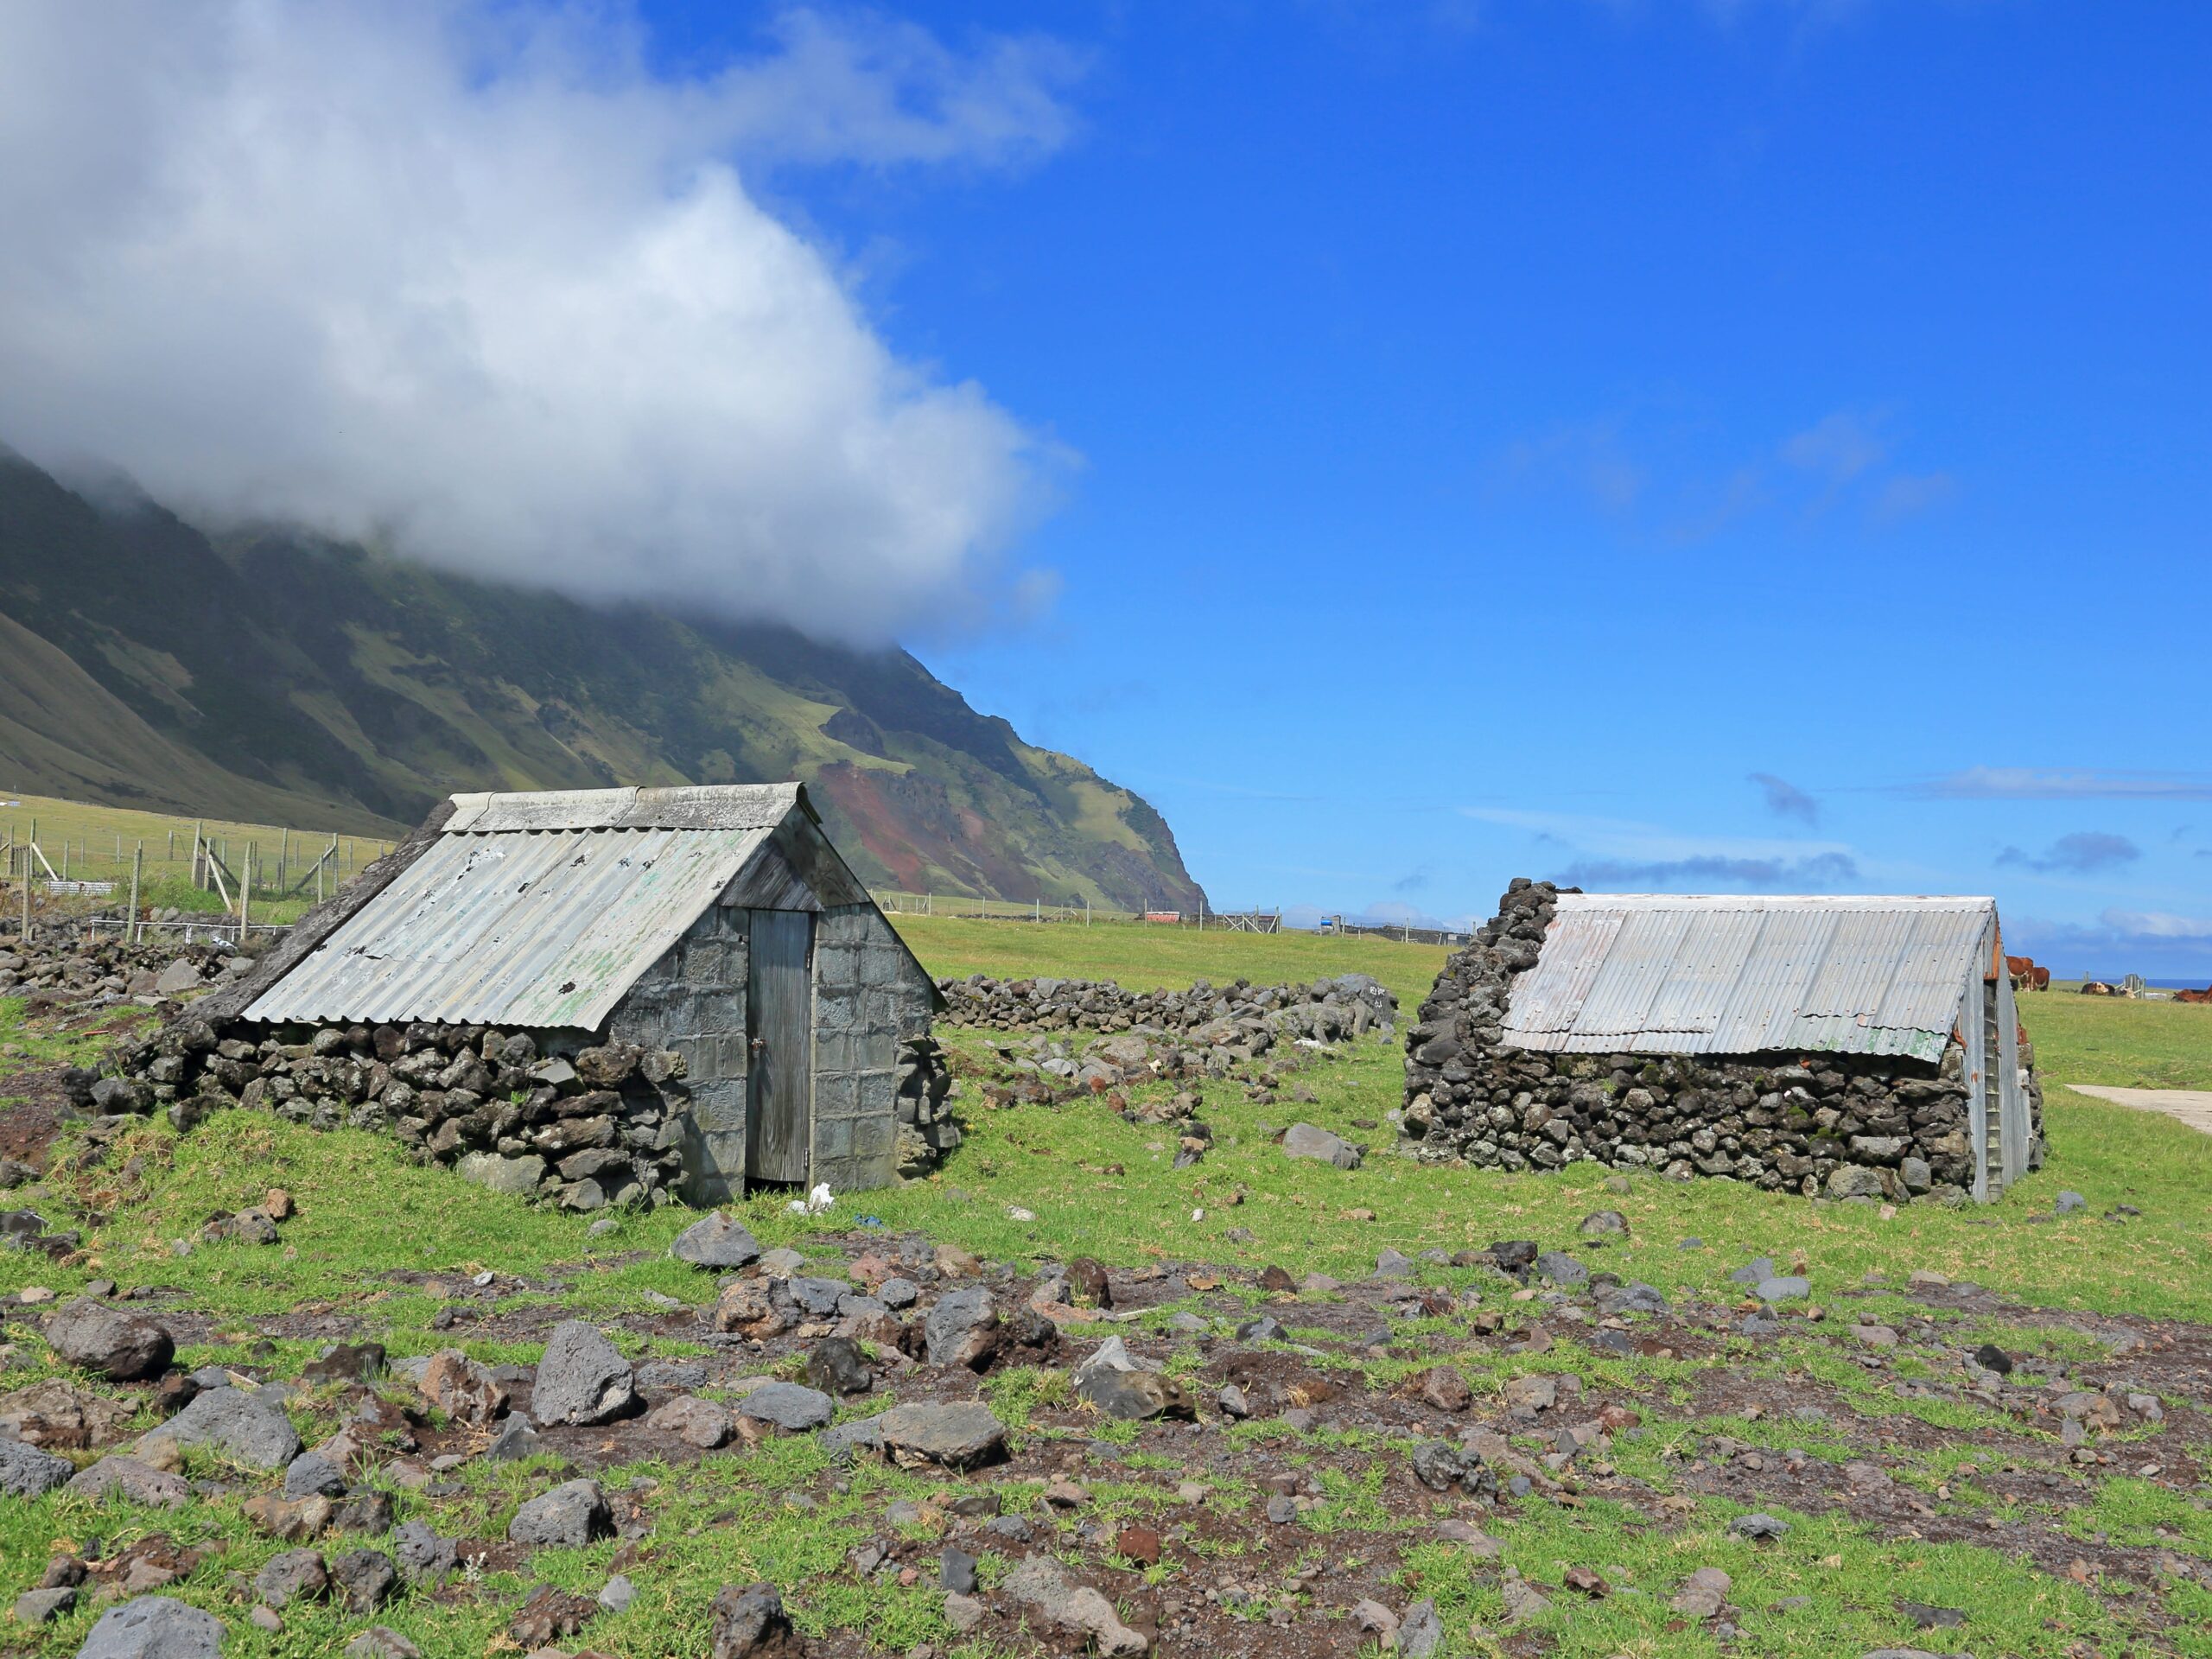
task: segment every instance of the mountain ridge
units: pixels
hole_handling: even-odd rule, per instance
[[[15,787],[124,805],[392,834],[453,790],[804,781],[841,848],[869,884],[1011,899],[1085,900],[1108,908],[1195,910],[1203,900],[1165,820],[1150,804],[1071,757],[1026,743],[1007,721],[980,713],[906,651],[830,645],[775,624],[678,618],[646,605],[592,607],[553,593],[487,584],[278,525],[206,533],[153,501],[88,496],[0,448],[0,760]]]

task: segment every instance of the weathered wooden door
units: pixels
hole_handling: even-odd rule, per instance
[[[814,917],[803,912],[756,910],[751,913],[748,1024],[751,1043],[747,1174],[752,1180],[804,1184],[808,1178],[810,1141],[811,986],[810,963]]]

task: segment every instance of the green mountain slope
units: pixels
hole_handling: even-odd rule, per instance
[[[1065,755],[1026,745],[1006,721],[978,714],[906,652],[826,645],[781,627],[677,620],[648,608],[593,609],[555,594],[488,586],[280,529],[210,538],[153,504],[98,505],[0,450],[0,787],[263,822],[336,823],[387,835],[453,790],[803,779],[844,852],[871,883],[1019,899],[1086,899],[1104,907],[1194,909],[1200,899],[1165,822],[1149,804]]]

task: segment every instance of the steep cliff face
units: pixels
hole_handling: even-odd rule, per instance
[[[0,787],[264,822],[341,823],[390,832],[453,790],[800,779],[807,783],[841,848],[870,883],[1010,899],[1084,899],[1113,908],[1195,909],[1200,899],[1165,822],[1148,804],[1068,756],[1026,745],[1006,721],[979,714],[907,652],[828,645],[784,628],[683,620],[648,608],[594,609],[552,594],[494,588],[277,529],[211,538],[156,505],[95,503],[0,451]]]

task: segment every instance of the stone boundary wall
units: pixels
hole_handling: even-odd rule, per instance
[[[187,1013],[124,1060],[120,1075],[92,1084],[87,1101],[102,1115],[165,1111],[181,1132],[219,1109],[262,1109],[320,1130],[350,1128],[391,1135],[424,1160],[445,1165],[490,1188],[588,1212],[612,1205],[660,1205],[690,1195],[685,1156],[694,1100],[683,1052],[597,1039],[589,1033],[543,1033],[435,1024],[264,1027],[238,1024],[221,1035]],[[959,1136],[944,1103],[950,1086],[935,1044],[925,1037],[899,1044],[896,1063],[900,1111],[930,1122],[902,1173],[924,1173]]]
[[[1299,984],[1256,987],[1243,978],[1219,988],[1201,979],[1187,990],[1129,991],[1114,982],[1052,978],[995,979],[979,975],[937,982],[950,1022],[980,1029],[1019,1032],[1121,1032],[1135,1030],[1185,1035],[1198,1047],[1224,1046],[1259,1033],[1332,1043],[1395,1026],[1396,998],[1370,976],[1352,974]]]
[[[1516,878],[1472,944],[1450,957],[1408,1034],[1402,1147],[1419,1159],[1513,1169],[1555,1168],[1581,1160],[1675,1176],[1729,1176],[1766,1189],[1842,1198],[1964,1201],[1974,1178],[1961,1050],[1955,1041],[1935,1065],[1907,1058],[1825,1054],[1736,1057],[1552,1053],[1503,1047],[1503,1023],[1514,978],[1535,964],[1560,889]],[[2023,1043],[2020,1060],[2040,1161],[2041,1088],[2032,1077],[2032,1049]]]
[[[0,996],[35,998],[44,995],[66,1001],[73,1009],[88,1012],[131,1002],[151,1007],[182,993],[240,978],[254,966],[253,956],[238,954],[228,943],[185,940],[157,931],[136,944],[122,938],[120,924],[110,925],[95,940],[85,923],[41,921],[29,946],[14,934],[0,935]]]
[[[105,1112],[167,1110],[179,1130],[189,1130],[213,1111],[232,1107],[264,1110],[321,1130],[351,1127],[392,1135],[426,1160],[445,1164],[492,1188],[590,1211],[613,1204],[667,1204],[682,1178],[682,1120],[689,1103],[681,1055],[621,1043],[601,1044],[584,1032],[557,1036],[442,1024],[259,1027],[236,1024],[219,1034],[188,1012],[124,1061],[121,1076],[95,1086],[95,1104]]]

